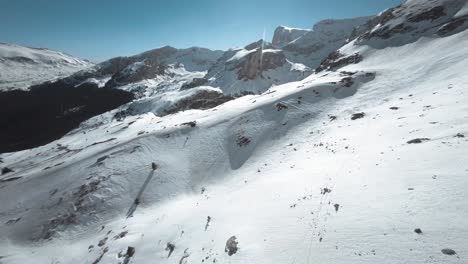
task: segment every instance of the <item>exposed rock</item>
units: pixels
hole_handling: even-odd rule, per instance
[[[441,252],[446,255],[455,255],[457,254],[455,250],[448,248],[444,248],[446,249],[442,249]]]
[[[189,122],[181,123],[182,126],[188,126],[193,128],[194,127],[198,124],[197,123],[196,121],[191,121]]]
[[[350,64],[355,64],[361,62],[363,58],[360,54],[356,53],[352,55],[346,56],[338,51],[335,51],[330,54],[327,58],[322,61],[320,65],[316,68],[316,72],[320,72],[326,70],[333,71],[335,70],[343,67]]]
[[[211,217],[209,216],[208,215],[207,220],[205,227],[205,232],[207,230],[209,226],[211,221]]]
[[[170,251],[168,253],[168,258],[169,258],[175,249],[175,245],[171,243],[168,242],[165,249],[166,251]]]
[[[440,36],[443,36],[453,32],[460,28],[462,26],[466,24],[468,24],[468,15],[463,16],[459,17],[458,17],[451,20],[447,23],[440,27],[437,32]]]
[[[277,68],[282,66],[286,63],[286,59],[282,51],[272,52],[263,52],[263,49],[259,48],[254,52],[248,54],[237,66],[238,80],[253,80],[263,72],[268,70]]]
[[[365,113],[363,112],[359,112],[361,113],[355,113],[351,116],[351,120],[356,120],[364,117],[365,115]]]
[[[288,109],[288,106],[282,103],[277,103],[276,105],[277,111],[280,111]]]
[[[443,16],[446,16],[445,9],[443,6],[436,6],[429,9],[418,14],[410,15],[407,19],[411,22],[419,22],[427,20],[431,20],[432,21],[437,19]]]
[[[170,108],[164,111],[167,114],[171,114],[186,110],[193,109],[209,109],[217,106],[235,98],[231,96],[222,95],[224,94],[214,91],[202,91],[189,98],[181,100],[174,105]]]
[[[204,78],[195,78],[190,82],[186,83],[182,85],[181,90],[186,90],[200,86],[204,85],[208,83],[208,79]]]
[[[105,245],[108,239],[108,237],[106,237],[102,239],[98,242],[98,246],[101,247]]]
[[[300,29],[290,28],[282,26],[280,26],[275,29],[274,34],[272,40],[272,44],[277,47],[282,47],[286,45],[296,39],[302,36],[306,33],[310,31],[311,30],[304,29]]]
[[[114,240],[116,240],[120,239],[124,237],[128,234],[128,231],[124,231],[120,233],[115,236],[114,235]]]
[[[251,143],[251,139],[243,135],[238,135],[238,137],[236,141],[237,145],[240,147],[246,146],[250,144]]]
[[[421,229],[420,228],[416,228],[415,230],[414,228],[414,232],[418,234],[422,234],[423,233]]]
[[[338,212],[340,205],[338,204],[334,204],[335,211]]]
[[[238,244],[236,236],[232,236],[227,240],[225,248],[225,252],[227,252],[229,256],[233,256],[231,255],[236,254],[239,248],[238,249]]]
[[[422,141],[427,141],[431,139],[428,138],[418,138],[410,140],[406,143],[409,144],[418,144],[424,142]]]
[[[3,167],[2,170],[2,175],[12,172],[13,172],[15,171],[7,167]]]

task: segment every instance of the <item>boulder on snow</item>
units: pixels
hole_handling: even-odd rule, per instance
[[[419,144],[423,142],[423,141],[427,141],[431,139],[428,138],[418,138],[414,139],[407,141],[407,144]]]
[[[2,175],[12,172],[15,172],[13,170],[7,167],[3,167],[2,170]]]
[[[238,249],[238,244],[236,236],[231,236],[227,241],[225,247],[225,252],[227,252],[229,256],[236,254],[239,248]]]
[[[365,113],[363,112],[359,112],[361,113],[355,113],[351,116],[351,120],[356,120],[364,117],[365,115]]]
[[[455,250],[448,248],[444,248],[446,249],[442,249],[441,252],[446,255],[455,255],[457,254]]]

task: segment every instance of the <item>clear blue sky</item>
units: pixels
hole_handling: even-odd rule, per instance
[[[0,41],[36,47],[45,47],[66,52],[82,58],[99,61],[117,56],[131,55],[150,49],[166,45],[182,48],[194,46],[208,47],[214,49],[224,49],[243,46],[261,38],[264,28],[266,32],[266,37],[269,41],[276,26],[283,25],[294,27],[309,28],[317,21],[328,18],[343,18],[376,14],[384,9],[398,5],[403,0],[222,0],[0,0]]]

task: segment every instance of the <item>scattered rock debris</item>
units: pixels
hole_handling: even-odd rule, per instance
[[[120,239],[124,237],[128,234],[128,231],[124,231],[120,233],[115,236],[114,235],[114,240],[116,240]]]
[[[166,251],[170,251],[168,253],[168,258],[169,258],[175,249],[175,245],[169,242],[168,242],[165,249]]]
[[[331,189],[330,189],[326,187],[322,189],[321,190],[321,194],[324,195],[328,193],[331,193]]]
[[[421,229],[420,228],[416,228],[415,230],[414,228],[414,232],[418,234],[422,234],[423,233]]]
[[[428,138],[418,138],[414,139],[407,141],[407,144],[419,144],[423,142],[423,141],[427,141],[431,139]]]
[[[448,248],[444,248],[446,249],[442,249],[441,252],[446,255],[455,255],[457,254],[455,250]]]
[[[239,248],[238,249],[238,244],[236,236],[232,236],[227,240],[225,248],[225,252],[227,252],[229,256],[233,256],[231,255],[236,254]]]
[[[466,136],[460,133],[459,132],[456,136],[455,134],[455,137],[462,138],[464,138]]]
[[[359,112],[361,113],[355,113],[351,116],[351,120],[356,120],[364,117],[365,115],[365,113],[363,112]]]

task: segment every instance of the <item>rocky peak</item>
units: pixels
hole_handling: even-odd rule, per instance
[[[364,25],[359,32],[354,32],[353,36],[358,36],[356,44],[366,43],[376,46],[397,46],[412,42],[423,36],[437,35],[442,36],[454,34],[468,28],[468,13],[466,10],[467,1],[453,0],[436,0],[432,1],[410,0],[398,6],[384,11]]]
[[[295,40],[310,31],[310,30],[307,29],[291,28],[284,26],[280,26],[275,29],[272,41],[273,46],[278,47],[280,48],[285,46],[289,43]]]

